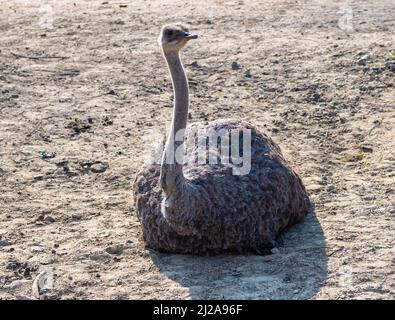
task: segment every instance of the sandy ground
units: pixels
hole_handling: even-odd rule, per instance
[[[324,1],[195,1],[73,1],[10,1],[0,0],[0,299],[39,297],[32,282],[41,273],[40,299],[47,299],[319,299],[395,299],[394,203],[394,158],[395,74],[389,61],[395,60],[395,1],[345,1],[328,4]],[[131,195],[131,184],[151,145],[165,132],[171,117],[171,83],[156,41],[160,25],[174,21],[186,22],[201,37],[186,48],[183,55],[191,87],[190,122],[232,117],[251,121],[271,135],[303,178],[314,205],[305,221],[284,233],[272,255],[201,257],[160,254],[145,250]],[[240,69],[231,69],[232,62],[238,62]]]

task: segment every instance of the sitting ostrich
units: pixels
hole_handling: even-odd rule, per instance
[[[134,183],[134,198],[139,219],[143,229],[143,236],[147,247],[163,252],[190,254],[251,253],[264,254],[275,245],[275,241],[282,230],[302,220],[308,210],[310,204],[308,196],[300,178],[292,169],[283,156],[280,149],[269,136],[248,123],[237,120],[218,120],[208,124],[194,123],[187,127],[189,100],[188,83],[179,54],[180,49],[190,40],[198,38],[184,27],[178,24],[163,26],[158,40],[171,75],[174,92],[174,103],[173,116],[161,163],[145,164],[136,177]],[[186,142],[182,147],[184,151],[176,162],[167,161],[181,143],[175,141],[174,135],[182,131],[184,141],[196,141],[196,132],[218,131],[223,129],[244,131],[249,130],[251,140],[250,149],[251,161],[249,174],[234,174],[234,165],[229,163],[213,164],[196,163],[197,147]]]

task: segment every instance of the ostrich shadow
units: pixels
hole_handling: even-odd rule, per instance
[[[313,299],[327,278],[328,260],[325,248],[326,243],[322,228],[316,216],[314,206],[312,205],[305,219],[300,223],[288,229],[279,237],[277,247],[272,250],[273,254],[267,255],[227,255],[207,257],[185,255],[165,254],[152,251],[151,256],[154,263],[165,276],[189,290],[189,298],[195,299]]]

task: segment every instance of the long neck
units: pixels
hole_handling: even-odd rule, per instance
[[[181,61],[178,52],[173,52],[171,53],[164,53],[170,72],[174,91],[174,104],[172,121],[162,159],[161,170],[161,187],[167,196],[171,195],[180,181],[184,179],[182,168],[183,158],[183,149],[178,150],[183,143],[184,133],[187,124],[189,101],[189,95],[187,78]]]

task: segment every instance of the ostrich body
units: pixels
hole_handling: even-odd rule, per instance
[[[138,215],[143,229],[143,236],[147,247],[158,251],[189,254],[245,253],[249,252],[264,253],[275,244],[276,239],[282,230],[302,220],[307,212],[310,203],[305,189],[299,177],[292,169],[283,156],[280,149],[271,138],[248,123],[237,120],[220,120],[209,123],[193,123],[187,127],[189,96],[187,79],[179,55],[180,49],[191,39],[198,38],[179,25],[163,26],[159,41],[171,74],[174,92],[174,106],[173,117],[161,164],[152,163],[144,165],[136,177],[134,183],[134,197]],[[234,165],[227,163],[215,164],[197,163],[196,132],[203,133],[212,130],[216,132],[223,130],[251,130],[251,167],[249,173],[244,175],[234,175]],[[172,138],[176,133],[183,129],[184,149],[183,161],[169,163],[168,158],[179,144]]]

